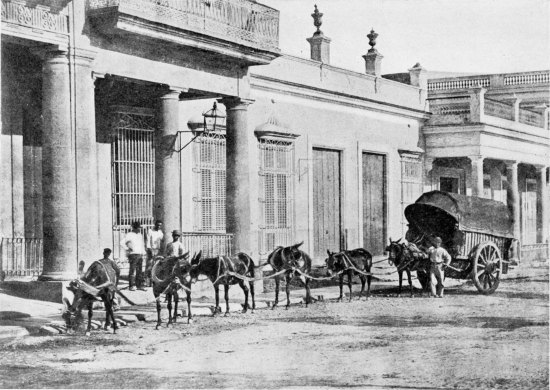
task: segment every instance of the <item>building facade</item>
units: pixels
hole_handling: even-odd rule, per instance
[[[0,225],[2,269],[8,276],[34,275],[43,280],[68,280],[76,277],[79,260],[88,263],[100,256],[102,247],[113,247],[116,260],[125,261],[119,243],[135,219],[146,228],[160,218],[167,231],[182,229],[184,245],[191,251],[203,250],[208,256],[243,251],[262,262],[274,247],[304,241],[304,249],[313,256],[315,265],[322,265],[327,250],[362,247],[381,256],[389,237],[402,237],[407,228],[402,211],[425,190],[438,189],[485,195],[485,175],[489,173],[490,197],[505,199],[502,191],[512,189],[508,202],[515,206],[523,189],[543,195],[524,195],[527,216],[534,204],[547,216],[547,168],[541,168],[548,159],[548,119],[524,104],[513,105],[516,121],[490,115],[506,111],[496,103],[489,108],[490,92],[468,92],[468,122],[460,122],[440,107],[447,100],[464,106],[464,90],[444,92],[416,66],[408,72],[408,84],[382,78],[374,31],[369,34],[371,49],[364,55],[366,72],[362,74],[330,66],[330,40],[318,29],[308,41],[311,47],[310,60],[281,54],[278,44],[279,11],[252,1],[90,0],[85,2],[2,0],[2,120],[0,154]],[[539,219],[537,210],[535,243],[543,243],[548,234],[548,217]],[[217,102],[216,115],[202,116]],[[503,140],[503,150],[489,147]],[[532,180],[546,184],[532,187]]]

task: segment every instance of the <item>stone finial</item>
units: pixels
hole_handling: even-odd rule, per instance
[[[323,34],[321,30],[320,31],[320,27],[322,24],[322,19],[323,13],[319,12],[317,5],[314,5],[314,11],[311,15],[314,20],[314,25],[317,29],[314,35],[321,35]]]
[[[366,36],[369,38],[369,45],[372,47],[367,51],[370,53],[376,53],[377,51],[374,47],[376,44],[376,40],[379,34],[375,32],[373,28],[371,28],[371,32]]]

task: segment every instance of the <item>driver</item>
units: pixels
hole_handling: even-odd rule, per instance
[[[428,251],[431,264],[430,269],[430,278],[431,296],[434,297],[443,298],[444,285],[443,284],[445,277],[443,265],[450,265],[451,260],[451,256],[445,249],[441,247],[442,243],[442,239],[439,237],[435,237],[434,242],[434,246],[430,247]]]

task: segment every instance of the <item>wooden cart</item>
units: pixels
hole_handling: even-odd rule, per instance
[[[511,213],[504,203],[487,199],[437,191],[433,191],[424,194],[413,204],[406,207],[405,212],[409,227],[406,237],[408,241],[416,243],[420,248],[429,248],[432,244],[433,238],[439,236],[443,242],[443,246],[452,256],[451,266],[455,269],[446,268],[445,272],[447,277],[459,279],[472,279],[478,291],[484,294],[492,294],[498,287],[502,273],[506,275],[512,252],[513,234]],[[427,275],[418,275],[420,280],[424,285],[427,281]]]

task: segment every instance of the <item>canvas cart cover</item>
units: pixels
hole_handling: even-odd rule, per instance
[[[506,238],[513,238],[512,218],[509,209],[504,203],[488,199],[438,191],[426,192],[413,204],[406,207],[405,215],[410,224],[421,231],[432,234],[436,234],[440,231],[449,231],[455,228],[465,232],[478,232]]]

